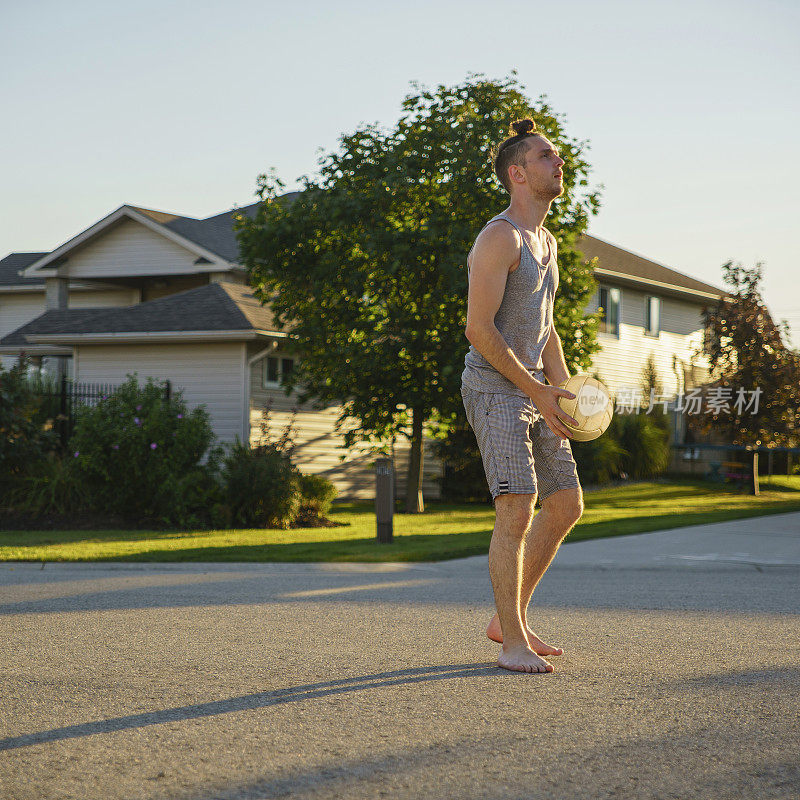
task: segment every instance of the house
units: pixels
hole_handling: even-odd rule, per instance
[[[46,370],[64,374],[78,382],[121,383],[128,373],[136,373],[142,382],[149,376],[170,380],[189,405],[206,404],[216,434],[222,442],[258,440],[262,406],[271,399],[271,433],[277,439],[288,421],[297,396],[287,396],[280,385],[281,376],[293,368],[293,356],[286,350],[287,334],[276,330],[269,310],[256,300],[246,283],[246,270],[240,265],[232,218],[235,213],[255,214],[257,203],[200,220],[125,204],[50,252],[12,253],[0,261],[0,358],[8,368],[24,350]],[[708,371],[703,358],[694,359],[691,351],[703,340],[702,307],[722,295],[721,290],[587,234],[578,244],[588,259],[597,255],[599,265],[594,273],[601,287],[586,309],[606,308],[596,369],[612,389],[638,385],[649,353],[654,353],[666,391],[675,392],[695,383]],[[310,403],[297,409],[295,462],[302,471],[325,475],[337,486],[340,498],[371,499],[374,495],[374,455],[364,446],[343,450],[343,433],[334,431],[339,406],[314,409]],[[426,497],[438,498],[440,466],[427,443],[422,487]],[[394,452],[398,497],[404,494],[410,443],[398,439]]]

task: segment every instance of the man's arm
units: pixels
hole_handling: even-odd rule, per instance
[[[545,375],[550,384],[557,386],[567,380],[570,376],[563,354],[563,350],[560,338],[555,329],[554,323],[551,322],[551,327],[549,337],[542,354],[542,359]]]

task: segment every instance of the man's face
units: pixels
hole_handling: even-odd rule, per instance
[[[524,164],[511,166],[510,172],[513,183],[521,188],[526,184],[532,194],[544,197],[550,200],[557,198],[563,193],[563,176],[562,167],[565,163],[553,145],[545,137],[537,135],[530,138]]]

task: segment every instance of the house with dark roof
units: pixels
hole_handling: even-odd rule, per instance
[[[270,428],[276,439],[287,423],[298,400],[281,389],[281,377],[294,366],[293,356],[285,349],[288,334],[275,329],[270,310],[259,303],[246,284],[246,271],[240,263],[232,216],[237,212],[253,216],[257,203],[200,220],[125,204],[50,252],[13,253],[0,260],[0,357],[7,368],[25,351],[45,370],[61,373],[78,382],[122,383],[130,372],[144,382],[146,378],[169,379],[190,406],[205,404],[220,442],[253,441],[259,438],[262,406],[271,399]],[[709,364],[694,352],[703,342],[702,308],[723,294],[723,290],[587,234],[577,244],[587,259],[598,257],[594,272],[600,288],[586,310],[604,309],[600,352],[595,357],[595,369],[612,390],[638,386],[649,355],[653,353],[665,392],[680,392],[704,380]],[[295,424],[296,462],[301,470],[325,475],[335,483],[342,498],[372,498],[374,489],[373,456],[362,447],[343,450],[343,432],[334,431],[340,407],[316,408],[299,405]],[[423,489],[427,497],[436,498],[441,464],[429,456],[424,464]],[[400,442],[395,451],[398,496],[403,494],[409,445]]]

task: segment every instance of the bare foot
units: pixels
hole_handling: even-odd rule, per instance
[[[529,645],[534,652],[541,656],[563,655],[563,649],[558,647],[551,646],[542,641],[539,637],[528,628],[526,628],[526,633]],[[503,641],[502,631],[498,615],[495,614],[488,626],[486,633],[488,638],[495,642],[502,643]]]
[[[525,644],[502,650],[498,658],[498,666],[514,671],[538,673],[553,672],[553,666],[548,662],[541,658],[528,647]]]

